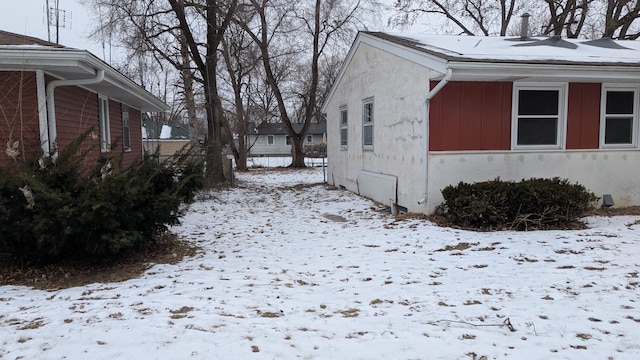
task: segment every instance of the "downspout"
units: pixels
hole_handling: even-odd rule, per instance
[[[447,66],[444,78],[439,81],[434,88],[429,91],[425,98],[423,103],[422,136],[422,148],[424,152],[424,159],[422,168],[423,176],[422,183],[423,181],[423,196],[418,202],[419,205],[426,204],[428,197],[428,133],[429,105],[430,100],[449,82],[452,76],[452,69]]]
[[[49,83],[46,87],[47,120],[48,124],[49,136],[48,148],[50,153],[55,150],[53,147],[57,140],[57,127],[55,109],[55,101],[54,92],[57,87],[66,86],[88,85],[102,82],[104,79],[104,69],[96,69],[96,74],[93,78],[73,80],[55,80]],[[53,154],[54,160],[57,156],[57,148]]]

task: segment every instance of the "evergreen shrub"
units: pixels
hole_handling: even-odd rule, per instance
[[[203,164],[194,160],[190,153],[185,150],[165,161],[159,161],[156,154],[127,168],[121,168],[121,160],[118,156],[100,159],[94,166],[87,166],[88,152],[83,144],[86,133],[60,151],[55,161],[48,157],[26,161],[17,161],[0,171],[0,252],[8,252],[16,259],[26,264],[44,264],[69,259],[95,260],[116,257],[154,243],[157,234],[178,223],[183,213],[183,203],[190,202],[203,183]]]
[[[551,179],[533,178],[519,182],[495,180],[475,183],[471,184],[462,182],[455,186],[450,185],[442,190],[444,202],[436,208],[436,214],[444,217],[446,221],[454,225],[486,230],[493,229],[504,229],[527,230],[564,227],[574,223],[588,211],[593,208],[594,203],[597,199],[595,195],[580,184],[570,182],[566,179],[556,178]]]

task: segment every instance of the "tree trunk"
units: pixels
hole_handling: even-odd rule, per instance
[[[306,167],[304,159],[305,155],[303,148],[303,144],[304,136],[296,134],[295,136],[290,136],[292,147],[292,162],[290,167],[295,168],[302,168]]]
[[[211,185],[222,183],[225,179],[223,171],[223,160],[222,151],[223,147],[222,136],[222,104],[218,93],[217,78],[217,50],[221,35],[218,34],[217,17],[218,3],[214,0],[207,0],[206,14],[207,22],[207,48],[205,57],[204,88],[207,109],[208,125],[207,167],[206,176],[206,181]]]
[[[245,139],[246,137],[245,130],[241,133],[243,134],[238,136],[239,142],[238,157],[236,161],[237,170],[242,171],[246,171],[248,170],[247,165],[247,147]]]
[[[190,141],[192,147],[199,146],[199,141],[198,137],[196,107],[193,86],[193,75],[190,68],[189,50],[186,39],[183,32],[181,32],[180,39],[180,51],[182,64],[181,73],[184,86],[185,105],[186,107],[188,120]]]
[[[206,178],[209,186],[221,183],[225,181],[223,170],[223,160],[222,151],[223,147],[222,138],[222,106],[217,90],[217,82],[215,70],[217,63],[216,55],[207,55],[207,77],[205,83],[205,96],[207,100],[208,133],[207,160],[207,165]]]

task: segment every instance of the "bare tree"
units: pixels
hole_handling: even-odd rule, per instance
[[[303,141],[312,121],[320,117],[318,106],[320,104],[318,87],[320,82],[319,67],[320,59],[326,56],[334,42],[346,38],[352,38],[354,29],[358,24],[358,13],[363,10],[362,1],[333,0],[306,2],[294,2],[282,0],[249,0],[247,5],[243,7],[243,17],[238,22],[259,47],[266,80],[277,102],[280,119],[290,137],[292,146],[292,167],[305,167]],[[292,125],[297,122],[302,123],[301,129],[297,130]]]
[[[590,6],[595,0],[545,0],[549,14],[548,22],[544,27],[542,32],[546,35],[563,35],[563,33],[569,38],[576,38],[580,35],[583,28],[589,12]]]
[[[437,33],[456,33],[470,35],[507,35],[513,22],[513,15],[525,11],[533,15],[532,24],[540,25],[538,34],[547,35],[561,35],[570,38],[579,38],[610,37],[616,39],[640,39],[640,0],[536,0],[527,2],[520,0],[395,0],[394,5],[395,13],[389,20],[389,25],[405,29],[425,17],[435,26],[431,29]]]
[[[255,44],[241,27],[236,25],[229,28],[222,42],[222,52],[227,73],[226,80],[231,88],[232,98],[230,99],[231,107],[234,109],[232,117],[235,121],[229,121],[229,130],[233,129],[238,139],[238,146],[233,148],[237,169],[241,171],[247,171],[247,154],[249,146],[246,144],[249,119],[247,115],[247,110],[251,96],[250,91],[252,82],[255,81],[255,74],[260,62],[260,53]],[[230,131],[229,136],[232,136]]]
[[[394,7],[396,11],[389,21],[390,25],[400,28],[406,27],[415,23],[417,19],[424,15],[434,17],[435,21],[441,28],[444,24],[439,19],[444,19],[448,23],[453,25],[453,32],[469,35],[498,35],[502,36],[506,35],[514,14],[523,8],[523,1],[519,0],[420,0],[395,0]]]
[[[603,36],[619,39],[630,39],[634,40],[640,38],[640,30],[637,19],[640,18],[640,1],[620,0],[608,0],[606,3],[605,20],[604,25]]]
[[[101,26],[96,33],[103,34],[108,33],[111,38],[117,33],[117,41],[133,53],[151,53],[159,62],[167,62],[180,72],[183,80],[187,112],[191,119],[196,116],[194,81],[198,81],[202,86],[207,117],[207,154],[208,158],[207,179],[210,184],[225,180],[222,169],[223,127],[224,120],[221,102],[218,92],[218,49],[224,34],[230,23],[237,6],[237,0],[195,0],[191,1],[177,0],[158,1],[152,0],[134,0],[130,1],[110,0],[84,0],[101,14]]]

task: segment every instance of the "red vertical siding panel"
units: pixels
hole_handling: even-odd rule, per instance
[[[8,141],[14,142],[19,140],[18,147],[20,158],[36,157],[41,154],[37,89],[36,72],[7,71],[0,73],[0,150],[0,166],[5,167],[14,160],[7,155],[4,150]]]
[[[484,92],[483,84],[478,82],[471,83],[462,83],[462,90],[460,98],[460,105],[457,106],[461,109],[460,115],[461,115],[460,121],[462,125],[460,129],[460,135],[461,143],[454,145],[458,148],[463,149],[483,149],[483,122],[484,120],[482,116]]]
[[[428,112],[429,110],[428,121],[428,142],[429,150],[438,149],[442,148],[443,145],[441,139],[442,127],[441,123],[443,118],[442,109],[442,97],[437,95],[429,101],[429,105]],[[437,82],[432,81],[430,85],[431,90]]]
[[[510,150],[511,113],[512,83],[486,83],[483,89],[482,97],[483,96],[481,116],[482,116],[482,146],[478,149],[483,150]]]
[[[98,99],[97,94],[82,88],[75,86],[63,86],[55,89],[54,97],[55,101],[57,136],[57,147],[60,152],[73,141],[90,129],[93,134],[99,135],[98,104]],[[88,151],[84,165],[88,169],[93,168],[96,164],[101,155],[99,138],[90,136],[83,142],[83,151]],[[50,78],[50,80],[55,80],[55,78]]]
[[[442,104],[444,117],[442,120],[442,132],[441,137],[444,145],[449,151],[460,147],[461,139],[461,131],[462,109],[462,87],[460,83],[451,83],[447,93],[448,96],[443,97]]]
[[[566,145],[567,149],[599,149],[600,112],[601,94],[601,84],[595,83],[570,83],[569,86],[567,116],[567,130]]]
[[[512,84],[500,82],[450,82],[431,100],[430,105],[429,125],[430,137],[430,151],[487,150],[510,150],[511,105],[512,91]]]

